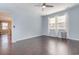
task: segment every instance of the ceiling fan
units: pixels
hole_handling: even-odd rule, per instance
[[[42,8],[43,11],[45,8],[55,7],[53,5],[49,5],[45,3],[40,4],[42,5],[34,5]]]

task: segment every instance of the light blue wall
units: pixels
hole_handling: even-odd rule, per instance
[[[29,4],[0,4],[0,11],[3,11],[7,12],[12,16],[13,20],[13,25],[15,25],[15,28],[13,28],[13,40],[14,42],[20,40],[29,38],[37,36],[40,36],[41,34],[41,25],[42,27],[41,23],[42,25],[41,21],[41,17],[39,13],[38,13],[34,7]]]
[[[75,7],[70,9],[70,11],[68,11],[68,14],[69,18],[68,16],[69,20],[69,38],[75,39],[79,40],[79,6],[77,6]]]
[[[67,16],[68,24],[67,22],[68,28],[68,34],[69,32],[68,38],[76,40],[79,40],[79,5],[78,5],[76,6],[75,6],[66,10],[55,13],[51,14],[52,15],[47,15],[42,17],[43,22],[41,22],[45,25],[41,28],[43,28],[42,30],[44,31],[43,34],[45,35],[49,35],[50,37],[50,35],[46,33],[48,33],[48,29],[47,22],[48,22],[47,18],[50,17],[61,15],[65,14],[66,12],[67,14],[68,18]],[[45,27],[46,28],[44,28],[44,27]],[[52,35],[53,35],[53,34],[52,33]]]
[[[42,35],[48,35],[48,17],[44,16],[42,16]]]

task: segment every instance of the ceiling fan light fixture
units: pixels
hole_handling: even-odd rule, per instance
[[[42,8],[46,8],[45,4],[44,6],[43,4]]]

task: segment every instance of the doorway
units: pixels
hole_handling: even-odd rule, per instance
[[[11,15],[10,17],[7,13],[1,12],[0,13],[0,43],[7,42],[8,43],[12,43],[12,20]]]

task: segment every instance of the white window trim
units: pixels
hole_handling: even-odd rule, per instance
[[[69,22],[68,13],[63,14],[66,15],[65,25],[65,29],[64,29],[67,33],[67,38],[69,35]],[[54,17],[57,18],[59,16],[51,16],[53,17],[48,17],[48,34],[50,34],[49,22],[49,19]],[[57,27],[56,30],[57,32],[55,33],[58,33],[58,31]],[[62,16],[63,16],[63,15],[62,14]]]

